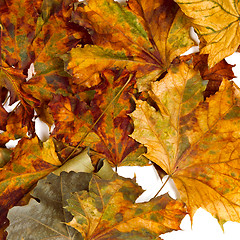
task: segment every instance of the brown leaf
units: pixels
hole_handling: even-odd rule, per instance
[[[101,84],[85,92],[80,93],[74,97],[68,97],[56,96],[50,105],[54,118],[56,126],[52,136],[61,141],[82,147],[88,146],[96,152],[95,159],[95,163],[102,157],[106,158],[111,165],[115,166],[136,164],[145,165],[148,161],[139,159],[137,163],[137,157],[146,150],[134,140],[128,136],[133,130],[131,119],[127,114],[133,111],[134,105],[130,98],[134,91],[135,79],[126,72],[112,71],[108,70],[101,75]],[[84,102],[79,100],[84,98],[85,94]],[[88,101],[86,97],[88,95]]]
[[[8,114],[7,122],[5,127],[2,129],[6,129],[0,135],[0,145],[4,145],[5,144],[10,140],[15,140],[21,138],[26,137],[29,132],[33,133],[34,131],[34,122],[32,121],[33,115],[34,117],[33,109],[31,109],[28,105],[26,109],[21,105],[20,105],[12,112]],[[34,136],[34,133],[29,135]]]
[[[0,117],[1,115],[0,120],[0,129],[5,130],[6,130],[7,121],[8,115],[7,111],[4,109],[2,105],[0,105]]]
[[[10,104],[20,100],[26,111],[30,106],[33,108],[47,108],[47,105],[52,95],[49,93],[57,91],[65,95],[68,91],[68,81],[69,75],[64,73],[62,60],[58,58],[61,54],[65,53],[80,43],[84,44],[88,37],[87,31],[73,23],[69,22],[72,10],[71,0],[56,0],[52,1],[44,0],[35,1],[31,0],[21,0],[19,1],[9,1],[1,5],[1,14],[0,18],[1,26],[1,44],[0,85],[6,88],[10,91]],[[37,75],[32,86],[31,82],[26,83],[27,72],[31,63],[34,63],[35,70]],[[51,125],[52,121],[47,110],[40,112],[41,118]]]

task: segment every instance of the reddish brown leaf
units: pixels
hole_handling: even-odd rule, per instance
[[[8,114],[7,122],[5,127],[3,128],[4,130],[0,135],[0,145],[4,145],[6,143],[10,140],[20,139],[18,138],[26,137],[28,132],[33,133],[31,136],[34,136],[34,123],[32,120],[34,114],[33,109],[31,109],[28,105],[27,108],[24,108],[23,105],[20,105],[12,112]]]
[[[54,118],[56,126],[52,135],[58,139],[58,140],[75,145],[79,144],[82,147],[90,146],[94,151],[101,155],[95,158],[97,159],[104,157],[110,162],[112,166],[116,166],[128,164],[132,164],[133,156],[137,157],[145,150],[134,140],[128,136],[133,130],[132,122],[127,114],[133,112],[134,106],[130,99],[134,89],[135,79],[124,71],[121,76],[118,71],[105,71],[101,76],[101,83],[94,88],[82,93],[80,93],[74,97],[63,97],[59,95],[54,98],[50,105]],[[146,164],[146,162],[141,163],[139,160],[138,164]],[[84,101],[81,101],[77,98],[84,99]]]

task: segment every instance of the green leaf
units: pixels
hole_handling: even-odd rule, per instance
[[[64,209],[67,203],[66,201],[70,196],[71,192],[79,191],[88,189],[88,185],[92,174],[69,172],[71,173],[62,172],[59,177],[55,175],[51,174],[45,179],[39,181],[32,193],[33,197],[37,199],[38,201],[31,199],[28,205],[21,207],[15,207],[10,210],[8,216],[11,225],[7,228],[8,234],[8,239],[12,240],[29,239],[40,240],[44,238],[49,238],[59,240],[70,239],[75,240],[82,239],[79,233],[64,223],[72,218],[71,214]]]

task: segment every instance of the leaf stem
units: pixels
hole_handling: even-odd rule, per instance
[[[128,79],[124,85],[121,89],[111,101],[105,109],[98,118],[92,125],[89,130],[85,133],[78,144],[75,148],[66,159],[64,162],[65,162],[76,152],[77,148],[81,145],[84,140],[92,130],[95,126],[100,120],[107,111],[109,108],[113,103],[119,96],[123,91],[128,84],[132,79],[133,78],[133,74],[130,74]]]
[[[155,195],[152,199],[157,197],[157,196],[161,191],[169,180],[171,176],[172,175],[168,175],[168,177],[164,183]]]

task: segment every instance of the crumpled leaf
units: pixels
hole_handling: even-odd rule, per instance
[[[197,53],[193,53],[193,54],[186,55],[174,60],[174,63],[185,62],[192,64],[194,69],[200,71],[200,74],[203,80],[208,80],[208,84],[206,89],[204,92],[204,98],[206,98],[214,94],[219,90],[219,86],[220,86],[223,79],[227,79],[230,80],[234,78],[235,78],[235,76],[232,69],[235,65],[228,64],[225,59],[222,60],[211,68],[208,68],[207,61],[209,56],[205,54],[205,55]]]
[[[148,164],[148,160],[142,159],[138,159],[138,156],[145,152],[145,148],[134,140],[128,136],[133,130],[131,119],[127,114],[133,111],[134,105],[131,101],[131,94],[133,94],[135,81],[134,77],[125,72],[113,71],[107,70],[101,76],[101,84],[85,92],[79,94],[74,97],[63,97],[59,95],[55,97],[49,106],[52,112],[55,122],[55,128],[52,134],[57,140],[81,147],[89,147],[97,153],[91,156],[95,165],[99,159],[104,158],[114,167],[124,165],[144,165]],[[84,96],[84,101],[80,101]]]
[[[106,69],[113,68],[125,68],[131,72],[136,71],[136,76],[138,79],[138,86],[140,91],[147,89],[150,82],[155,80],[166,70],[173,59],[177,56],[183,53],[194,44],[189,35],[189,26],[186,17],[172,0],[167,1],[151,0],[150,2],[145,0],[138,1],[134,0],[128,1],[128,6],[126,7],[112,0],[88,0],[86,5],[79,4],[79,6],[73,14],[73,21],[84,27],[91,29],[92,33],[93,46],[89,45],[83,48],[79,47],[72,49],[69,55],[65,55],[64,59],[66,64],[66,69],[75,77],[74,82],[88,87],[99,83],[99,72]]]
[[[184,205],[182,202],[171,199],[167,194],[156,198],[146,203],[134,203],[138,196],[142,193],[142,189],[136,184],[134,180],[126,179],[115,174],[115,176],[110,180],[103,180],[93,175],[88,191],[75,192],[68,201],[68,206],[65,208],[75,216],[68,224],[78,230],[82,235],[82,239],[155,239],[161,234],[171,231],[180,229],[179,225],[182,219],[185,215]]]
[[[67,199],[71,196],[71,192],[79,191],[88,189],[90,178],[91,180],[91,174],[85,173],[79,173],[69,172],[71,173],[62,172],[59,177],[55,175],[51,174],[45,179],[40,180],[32,192],[33,197],[37,199],[39,202],[33,199],[25,206],[12,208],[8,213],[8,217],[10,221],[10,225],[7,229],[8,233],[8,239],[13,240],[20,239],[39,240],[44,238],[48,238],[60,240],[67,239],[77,240],[81,237],[79,233],[71,227],[67,226],[64,222],[72,220],[72,215],[66,210],[64,208],[67,204]]]
[[[23,198],[25,194],[29,192],[34,185],[40,179],[44,177],[57,168],[61,163],[58,159],[57,155],[55,151],[54,145],[51,139],[41,144],[36,137],[32,139],[23,138],[13,150],[10,161],[0,170],[0,222],[4,222],[3,220],[8,210],[19,202]]]
[[[152,85],[152,94],[155,98],[160,110],[156,110],[145,102],[141,101],[136,102],[137,106],[135,111],[131,115],[134,121],[135,130],[131,136],[138,141],[144,144],[148,150],[146,156],[151,160],[158,164],[174,181],[180,193],[182,199],[187,205],[191,218],[199,207],[207,210],[215,217],[216,217],[221,225],[226,221],[240,221],[239,180],[240,172],[239,168],[240,144],[240,133],[239,126],[240,122],[239,91],[238,87],[227,80],[223,80],[219,91],[202,103],[203,99],[204,83],[197,72],[196,72],[183,63],[172,68],[163,80]]]
[[[237,49],[239,45],[240,34],[239,23],[239,0],[201,0],[203,1],[195,0],[175,0],[179,5],[184,13],[188,16],[194,25],[196,32],[200,36],[201,44],[200,43],[201,48],[200,52],[203,54],[209,54],[208,61],[209,67],[213,67],[217,63],[226,57],[234,53]]]
[[[59,168],[52,173],[58,176],[59,176],[61,172],[71,172],[69,171],[79,172],[92,173],[94,170],[94,168],[92,164],[91,159],[89,155],[89,149],[86,148],[85,150],[76,156],[70,159],[64,164]]]

